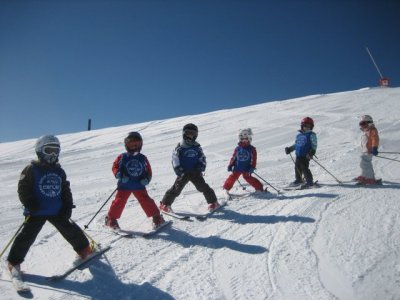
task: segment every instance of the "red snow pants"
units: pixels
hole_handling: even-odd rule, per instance
[[[232,172],[232,174],[228,177],[223,186],[223,190],[224,189],[229,191],[233,186],[238,178],[242,175],[245,180],[258,191],[262,191],[263,190],[263,186],[261,182],[257,179],[251,176],[251,174],[246,172]]]
[[[118,190],[108,212],[108,217],[111,219],[118,219],[120,218],[130,195],[133,194],[136,198],[147,216],[148,217],[152,217],[161,214],[159,210],[153,199],[149,196],[146,189],[141,190]]]

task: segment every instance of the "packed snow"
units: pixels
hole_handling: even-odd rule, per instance
[[[400,164],[396,161],[375,157],[373,163],[377,177],[383,179],[383,186],[358,187],[349,181],[359,175],[360,137],[358,117],[364,114],[371,114],[380,133],[380,151],[393,152],[400,151],[400,88],[366,88],[360,90],[331,94],[315,95],[294,99],[171,119],[135,124],[136,111],[132,111],[132,125],[60,135],[62,150],[60,161],[70,180],[76,206],[72,219],[84,228],[117,186],[111,170],[112,161],[124,150],[123,140],[129,131],[140,131],[144,139],[143,153],[148,157],[153,169],[153,179],[148,188],[150,196],[158,203],[176,178],[171,166],[171,152],[180,140],[182,125],[191,122],[199,126],[199,140],[207,157],[206,180],[222,199],[222,185],[228,176],[227,165],[236,144],[239,129],[251,127],[254,133],[253,142],[258,152],[257,174],[283,194],[279,194],[265,183],[271,193],[257,193],[240,178],[245,190],[237,183],[231,192],[240,195],[205,221],[173,219],[173,226],[148,239],[139,237],[121,238],[102,227],[111,199],[85,231],[97,242],[112,247],[105,255],[57,283],[47,282],[46,277],[61,273],[71,265],[76,256],[71,247],[49,223],[45,225],[22,265],[24,277],[33,291],[28,295],[17,295],[7,274],[2,268],[0,284],[1,299],[17,299],[21,297],[39,299],[292,299],[400,299],[400,198]],[[3,250],[23,221],[22,208],[17,195],[17,184],[21,170],[35,157],[34,148],[35,139],[0,144],[0,246]],[[301,119],[306,116],[313,117],[318,138],[317,160],[332,176],[315,162],[311,162],[311,170],[322,187],[306,190],[284,191],[283,187],[294,180],[294,166],[290,157],[284,153],[284,148],[293,143]],[[131,197],[120,220],[121,228],[140,232],[150,229],[151,223],[135,199]],[[173,205],[174,211],[205,212],[207,205],[203,196],[189,183]],[[379,154],[399,161],[399,154]],[[339,184],[333,176],[344,183]],[[8,249],[2,258],[7,258]]]

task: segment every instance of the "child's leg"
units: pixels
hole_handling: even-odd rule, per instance
[[[80,227],[75,223],[64,217],[54,216],[47,219],[60,233],[71,245],[76,252],[79,252],[86,248],[90,243]]]
[[[154,201],[148,194],[146,189],[142,190],[139,190],[133,191],[134,196],[136,197],[138,201],[145,213],[147,217],[152,217],[158,215],[160,215],[160,212],[157,206]]]
[[[295,164],[295,181],[300,183],[303,182],[303,176],[302,165],[302,161],[300,157],[296,157]]]
[[[263,191],[263,186],[261,182],[257,179],[251,176],[251,174],[247,173],[243,173],[243,177],[250,185],[254,187],[256,191]]]
[[[214,191],[205,181],[201,173],[192,173],[190,176],[190,180],[194,185],[199,192],[202,192],[206,200],[209,204],[213,203],[217,201],[217,198]]]
[[[233,186],[239,177],[240,177],[241,173],[239,172],[232,172],[226,180],[223,186],[223,190],[224,189],[229,191]]]
[[[188,176],[187,174],[182,175],[184,176],[177,177],[173,185],[165,194],[161,202],[166,205],[169,206],[174,202],[175,198],[179,196],[181,192],[188,182],[189,181]]]
[[[7,260],[13,265],[17,265],[22,263],[31,246],[34,242],[36,238],[46,221],[46,218],[40,217],[31,216],[20,232],[15,239],[10,250]]]
[[[119,219],[121,216],[125,206],[129,197],[132,192],[127,190],[118,190],[116,194],[115,198],[112,203],[108,212],[108,217],[111,219]]]
[[[311,172],[309,168],[309,160],[305,157],[300,157],[298,158],[300,163],[299,166],[300,166],[300,170],[304,175],[306,182],[311,185],[313,184],[313,177]]]
[[[360,166],[361,170],[361,176],[362,176],[368,179],[373,179],[375,178],[374,171],[372,164],[372,156],[371,154],[363,153],[361,156]]]

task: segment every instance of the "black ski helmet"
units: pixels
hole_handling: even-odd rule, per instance
[[[124,139],[125,149],[129,152],[140,152],[142,148],[143,144],[143,140],[142,137],[139,132],[133,131],[135,132],[129,132],[127,137]],[[131,142],[134,141],[138,142],[136,145],[129,147],[129,143]]]
[[[191,144],[193,144],[197,138],[198,134],[198,128],[195,124],[191,123],[189,123],[184,126],[182,131],[183,139],[186,143]]]

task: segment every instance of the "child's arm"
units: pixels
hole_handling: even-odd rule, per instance
[[[20,202],[24,205],[25,208],[31,212],[35,212],[39,209],[39,205],[34,195],[33,189],[34,183],[34,177],[33,172],[32,165],[28,165],[22,172],[18,184],[18,193]]]
[[[112,171],[115,177],[117,178],[118,176],[117,174],[119,173],[119,177],[121,177],[121,166],[122,154],[120,154],[120,156],[119,154],[113,163],[112,167]]]
[[[174,150],[172,154],[172,164],[175,174],[179,177],[183,175],[184,171],[182,167],[180,165],[180,160],[179,155],[181,148],[179,143],[176,148]]]
[[[237,155],[237,146],[234,150],[234,151],[229,162],[228,169],[228,170],[232,168],[235,164]]]
[[[179,153],[181,148],[179,143],[176,148],[174,150],[172,154],[172,165],[175,170],[177,168],[180,167],[180,162]]]
[[[72,213],[72,209],[75,207],[73,203],[73,198],[72,193],[70,187],[70,183],[67,179],[67,177],[65,172],[63,169],[62,176],[62,189],[61,198],[63,205],[59,213],[59,215],[64,216],[69,219],[71,217]]]
[[[205,156],[203,151],[200,145],[199,148],[199,158],[198,167],[199,171],[204,172],[206,168],[206,156]]]
[[[255,169],[257,164],[257,151],[255,147],[253,145],[252,150],[252,157],[251,161],[250,165],[251,163],[251,168]]]
[[[315,133],[314,132],[310,135],[311,145],[311,149],[312,153],[310,154],[314,155],[316,153],[317,147],[317,137]]]
[[[152,177],[152,169],[150,164],[146,156],[145,157],[145,174],[146,172],[145,176],[148,181],[148,183],[151,181]]]

